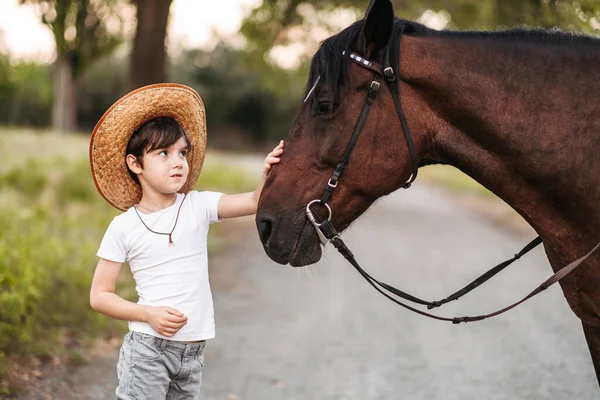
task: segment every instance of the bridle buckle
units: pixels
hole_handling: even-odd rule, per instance
[[[376,81],[372,81],[369,88],[369,93],[372,95],[376,95],[378,92],[380,87],[380,83]]]
[[[386,67],[383,72],[387,80],[391,82],[395,81],[395,76],[394,71],[392,67]]]

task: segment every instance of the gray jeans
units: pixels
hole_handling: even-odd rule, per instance
[[[187,344],[183,342],[171,341],[136,332],[129,332],[125,337],[120,352],[117,368],[117,372],[119,383],[116,390],[117,400],[131,400],[135,399],[152,400],[199,399],[204,358],[205,341]]]

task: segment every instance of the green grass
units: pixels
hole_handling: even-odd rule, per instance
[[[65,336],[80,341],[95,337],[121,334],[127,323],[112,320],[93,311],[89,305],[89,290],[97,259],[95,255],[105,230],[112,218],[120,212],[107,204],[98,193],[91,177],[88,156],[89,136],[56,134],[48,132],[0,128],[0,156],[4,161],[0,170],[0,393],[11,391],[2,385],[2,373],[6,368],[6,357],[14,354],[44,357],[67,355],[75,362],[80,358],[76,349],[68,349],[63,346]],[[252,190],[256,182],[243,171],[217,162],[206,162],[197,188],[233,192]],[[117,288],[117,293],[130,300],[136,300],[135,289],[127,267],[124,267]],[[209,244],[211,251],[219,249],[219,231],[210,229]]]
[[[2,375],[6,367],[6,357],[14,354],[44,357],[66,354],[76,365],[82,357],[76,349],[68,349],[63,346],[65,336],[81,340],[89,338],[119,334],[126,327],[126,323],[114,321],[95,312],[89,306],[89,289],[97,259],[95,254],[107,226],[118,211],[106,203],[97,192],[91,177],[88,156],[89,135],[64,135],[43,131],[26,130],[0,127],[0,156],[3,162],[0,168],[0,393],[10,393],[10,388],[2,385]],[[209,154],[196,188],[203,190],[214,190],[232,193],[252,190],[258,179],[260,170],[247,172],[240,167],[228,164],[225,157]],[[461,172],[449,167],[432,166],[420,170],[420,178],[458,193],[491,198],[495,196]],[[123,269],[116,292],[129,300],[136,300],[135,289],[127,268]],[[218,224],[209,234],[209,250],[212,254],[220,249]]]

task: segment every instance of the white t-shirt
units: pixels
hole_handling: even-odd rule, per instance
[[[215,337],[214,311],[208,276],[207,237],[209,225],[218,221],[218,203],[222,193],[192,191],[186,195],[178,194],[175,202],[172,206],[151,214],[139,213],[139,217],[133,207],[113,219],[106,232],[96,256],[115,262],[128,262],[135,281],[139,304],[155,306],[168,306],[178,310],[188,317],[187,323],[172,337],[166,337],[156,332],[148,323],[129,321],[129,329],[169,340],[190,341],[210,339]],[[169,233],[173,228],[180,205],[181,209],[177,223],[172,235],[173,244],[169,245],[169,236],[150,232],[140,220],[140,217],[149,228],[157,232]]]

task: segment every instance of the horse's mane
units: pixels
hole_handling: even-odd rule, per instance
[[[547,30],[539,28],[535,29],[527,29],[519,28],[500,31],[463,31],[435,30],[416,22],[395,18],[391,38],[391,58],[393,70],[398,71],[399,45],[402,30],[404,35],[452,38],[468,38],[544,44],[565,45],[593,45],[600,49],[600,39],[580,33],[565,32],[557,29]],[[364,23],[364,18],[349,26],[339,33],[323,41],[312,60],[305,95],[308,94],[318,76],[322,84],[326,85],[331,94],[333,99],[340,99],[340,89],[347,80],[347,70],[349,59],[342,54],[356,51],[356,42]]]

